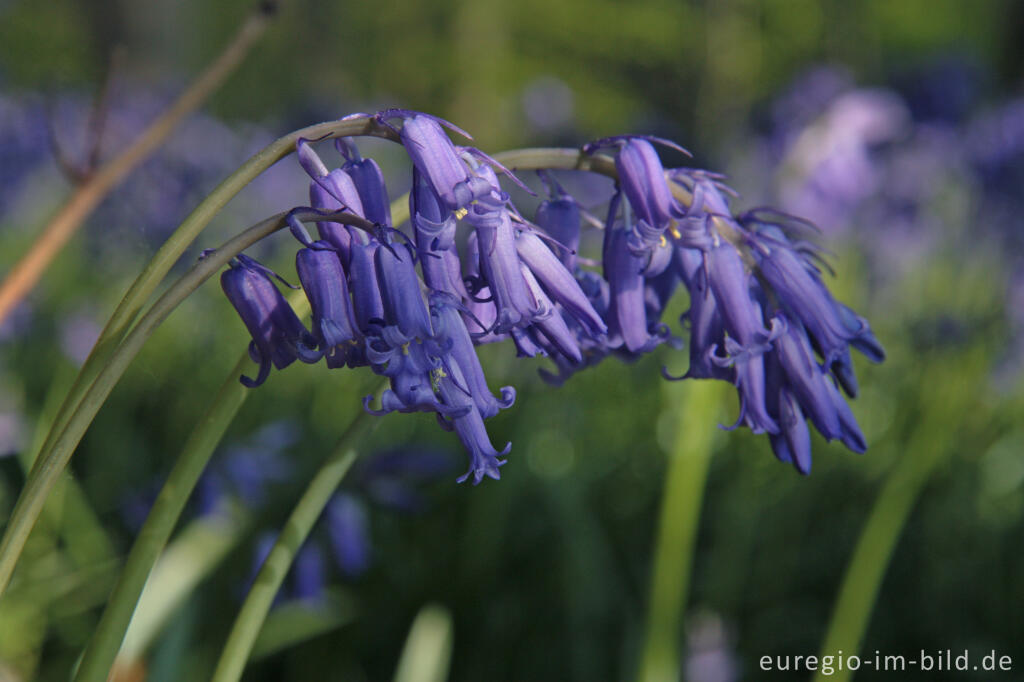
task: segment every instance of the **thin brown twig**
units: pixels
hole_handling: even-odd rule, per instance
[[[100,164],[100,156],[102,149],[102,142],[114,81],[123,63],[123,49],[117,46],[110,56],[110,63],[102,84],[92,103],[85,129],[85,148],[82,154],[82,160],[76,162],[58,135],[56,120],[57,114],[54,94],[50,92],[46,102],[45,124],[50,145],[56,162],[61,173],[71,182],[76,185],[84,184],[94,175]]]
[[[214,62],[130,145],[120,154],[103,165],[84,183],[79,186],[48,223],[26,254],[17,262],[0,285],[0,324],[37,282],[46,268],[79,227],[109,192],[164,142],[185,117],[194,111],[214,92],[239,65],[258,38],[262,36],[275,12],[276,5],[264,1],[243,23],[238,32]]]

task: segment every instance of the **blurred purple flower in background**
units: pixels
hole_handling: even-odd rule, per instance
[[[16,454],[22,451],[26,445],[27,429],[24,415],[19,411],[6,407],[0,407],[0,458]]]
[[[89,172],[86,163],[93,145],[99,144],[98,158],[101,163],[135,139],[141,131],[165,109],[170,97],[118,82],[108,94],[102,124],[96,129],[89,125],[95,104],[90,98],[70,91],[58,94],[47,107],[39,96],[28,94],[0,94],[0,217],[15,224],[42,221],[62,194],[51,190],[69,186],[73,178],[63,177],[55,156],[58,152],[76,172]],[[147,250],[162,242],[200,200],[237,165],[272,139],[272,134],[251,124],[231,125],[205,114],[193,114],[174,132],[167,143],[140,165],[126,181],[112,192],[88,220],[89,247],[102,254],[109,253],[112,244]],[[255,180],[247,202],[236,202],[228,210],[239,222],[254,223],[278,206],[294,203],[302,185],[292,175],[274,167]],[[53,147],[48,126],[59,149]],[[44,187],[51,189],[45,194],[38,190]]]
[[[40,98],[32,96],[20,96],[0,93],[0,216],[6,216],[27,182],[47,160],[51,159],[49,137],[46,126],[46,113]]]
[[[451,475],[453,462],[448,454],[440,451],[423,449],[399,449],[372,454],[357,463],[341,488],[328,502],[313,534],[302,547],[278,599],[302,599],[317,604],[330,577],[327,555],[342,578],[349,580],[360,578],[373,564],[373,552],[370,515],[373,508],[403,513],[423,513],[428,507],[425,487]],[[273,534],[263,534],[254,551],[253,578],[269,552],[274,540]]]
[[[553,76],[541,76],[526,84],[521,95],[521,105],[528,124],[539,133],[553,134],[566,130],[572,125],[575,114],[575,97],[572,89],[562,80]]]
[[[257,510],[266,503],[272,486],[283,484],[291,479],[294,468],[285,452],[297,443],[300,433],[297,425],[288,421],[275,421],[264,426],[242,442],[227,447],[220,456],[216,457],[200,479],[195,494],[197,512],[202,515],[228,511],[230,505],[237,504],[251,510]]]
[[[687,628],[686,647],[682,678],[688,682],[734,682],[740,678],[739,656],[736,652],[733,637],[722,618],[718,614],[707,612],[700,612],[693,617]]]
[[[882,181],[873,151],[882,145],[894,141],[907,132],[908,112],[896,94],[880,90],[856,90],[834,97],[822,115],[791,138],[780,161],[780,204],[783,210],[808,219],[827,232],[848,229],[852,212],[866,199],[878,191]]]
[[[62,352],[77,366],[81,366],[90,354],[101,332],[102,327],[97,321],[98,316],[96,312],[88,308],[84,308],[62,317],[60,323],[60,344]]]
[[[873,286],[896,285],[925,264],[927,258],[953,252],[973,252],[991,260],[992,285],[1005,288],[1006,313],[1012,339],[998,376],[1005,385],[1004,369],[1024,363],[1013,358],[1024,352],[1024,340],[1013,294],[1016,278],[1008,275],[1024,268],[1024,234],[1019,221],[1024,203],[1024,99],[981,104],[976,66],[969,60],[955,55],[932,60],[905,72],[892,89],[857,88],[845,72],[822,66],[803,75],[773,103],[769,126],[753,145],[747,163],[763,179],[763,161],[774,167],[770,183],[760,191],[765,201],[808,219],[863,251]]]

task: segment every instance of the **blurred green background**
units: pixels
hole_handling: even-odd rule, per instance
[[[832,291],[867,317],[890,355],[883,366],[857,362],[863,395],[852,404],[871,447],[862,457],[816,438],[814,471],[807,479],[775,461],[766,440],[706,424],[712,448],[681,631],[670,638],[683,654],[680,676],[697,681],[810,678],[761,671],[759,657],[820,652],[846,571],[866,524],[896,546],[865,544],[861,559],[883,571],[879,594],[850,588],[870,614],[860,651],[915,655],[919,650],[996,651],[1023,667],[1024,533],[1024,238],[1024,119],[1021,3],[937,1],[620,2],[615,0],[327,3],[289,0],[260,44],[206,107],[104,203],[0,334],[0,437],[0,520],[6,517],[25,478],[18,458],[31,449],[95,334],[126,287],[166,235],[215,184],[261,145],[290,130],[350,113],[396,106],[439,114],[468,130],[488,153],[519,146],[570,145],[625,131],[670,136],[694,152],[693,165],[730,173],[742,209],[767,202],[814,214],[837,271]],[[704,394],[660,379],[662,365],[679,370],[682,354],[665,347],[634,366],[609,360],[553,390],[504,345],[480,351],[492,386],[516,385],[518,403],[491,422],[494,441],[514,443],[500,482],[456,486],[464,456],[454,436],[439,431],[430,415],[389,415],[372,437],[371,448],[450,450],[450,468],[419,489],[427,501],[416,514],[388,509],[354,481],[345,488],[366,505],[373,554],[368,570],[355,577],[327,568],[327,598],[289,614],[287,596],[275,610],[280,633],[246,672],[249,680],[390,680],[414,618],[429,603],[450,613],[453,636],[450,680],[597,680],[633,678],[641,657],[660,508],[670,456],[687,456],[676,444],[680,414]],[[248,339],[216,285],[208,284],[155,335],[104,407],[71,463],[75,483],[47,511],[0,606],[0,679],[65,680],[90,633],[133,533],[133,508],[155,492],[192,426]],[[250,2],[57,0],[0,2],[0,268],[8,270],[73,186],[58,171],[44,121],[49,115],[66,156],[83,157],[89,106],[112,70],[103,156],[110,157],[216,54],[251,7]],[[265,424],[282,421],[298,430],[281,453],[289,464],[194,590],[189,590],[127,679],[180,680],[208,676],[245,591],[260,533],[277,528],[373,382],[368,372],[331,372],[304,366],[277,373],[248,399],[225,443],[245,443]],[[232,203],[199,249],[269,214],[306,202],[303,176],[292,158]],[[395,148],[369,142],[364,151],[379,156],[396,197],[410,182]],[[263,255],[286,271],[291,243],[279,234]],[[732,423],[737,399],[722,391],[717,422]],[[968,672],[930,674],[920,679],[985,679]],[[686,309],[683,295],[665,321]]]

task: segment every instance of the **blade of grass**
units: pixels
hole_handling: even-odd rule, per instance
[[[393,682],[443,682],[447,679],[453,645],[453,628],[451,613],[442,606],[435,604],[428,604],[421,609],[414,620],[404,646]]]
[[[259,572],[237,616],[212,678],[212,682],[232,682],[240,678],[274,599],[298,551],[312,529],[327,503],[359,454],[358,442],[368,430],[372,422],[367,412],[360,410],[332,453],[314,476],[296,505]]]

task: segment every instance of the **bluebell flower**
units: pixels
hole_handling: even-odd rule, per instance
[[[466,382],[466,391],[472,396],[477,409],[484,418],[492,417],[500,410],[511,406],[515,398],[515,389],[510,386],[501,387],[501,399],[495,399],[488,387],[484,373],[465,322],[460,312],[458,303],[449,295],[443,292],[434,292],[430,299],[430,310],[434,328],[440,345],[448,348],[449,362],[457,364]]]
[[[802,406],[819,431],[828,439],[837,438],[841,434],[838,415],[827,386],[829,379],[814,359],[814,355],[803,329],[797,322],[789,321],[785,325],[786,329],[777,339],[775,345],[776,353],[790,389],[788,393]]]
[[[47,156],[44,152],[49,146],[49,136],[46,123],[46,112],[41,103],[14,97],[5,93],[0,99],[0,169],[0,213],[7,215],[12,203],[11,199],[17,196],[22,182],[30,176],[37,166],[43,163]]]
[[[428,484],[450,474],[452,461],[444,452],[415,448],[375,453],[355,465],[342,489],[333,495],[325,508],[321,521],[335,563],[343,577],[350,579],[359,577],[369,569],[373,561],[373,551],[370,523],[371,506],[407,513],[423,512],[427,505],[423,489]]]
[[[307,140],[300,138],[296,144],[297,154],[303,168],[310,177],[310,197],[311,207],[324,212],[346,211],[362,217],[366,217],[361,195],[351,176],[342,169],[329,170]],[[339,223],[320,221],[316,223],[320,238],[333,246],[341,255],[343,263],[348,264],[351,241],[359,236],[353,235],[353,229]]]
[[[511,216],[504,203],[507,196],[502,194],[486,202],[480,201],[473,205],[466,218],[475,228],[480,261],[480,274],[486,282],[497,311],[495,331],[507,332],[514,327],[527,325],[540,312],[531,299],[521,272],[521,263],[516,247],[515,231],[512,225]],[[500,189],[495,189],[494,193],[500,193]]]
[[[472,476],[474,485],[479,484],[485,476],[496,480],[500,479],[499,467],[505,464],[505,460],[500,459],[512,449],[510,441],[500,453],[492,444],[483,421],[481,413],[476,409],[472,398],[464,388],[467,382],[458,365],[452,364],[449,371],[438,377],[438,390],[442,399],[452,412],[450,424],[467,450],[470,457],[470,466],[466,473],[458,478],[458,482],[463,482]]]
[[[686,377],[711,377],[727,369],[727,378],[737,385],[741,401],[740,422],[757,432],[766,432],[777,457],[807,474],[811,469],[808,418],[827,439],[838,439],[855,451],[863,451],[864,441],[853,415],[838,393],[837,382],[851,395],[857,394],[849,349],[855,348],[875,362],[884,359],[884,352],[866,321],[848,307],[834,300],[822,281],[815,260],[820,258],[816,246],[789,236],[808,231],[806,223],[780,212],[762,209],[732,217],[720,178],[699,171],[675,170],[669,175],[692,193],[692,204],[672,235],[677,251],[674,266],[690,293],[691,307],[685,316],[691,327],[691,367]]]
[[[582,354],[576,340],[576,335],[572,332],[553,302],[547,295],[533,274],[527,267],[523,266],[522,271],[529,292],[537,309],[541,311],[535,318],[528,331],[533,332],[529,340],[548,355],[560,353],[575,363],[582,362]]]
[[[386,323],[395,325],[403,335],[422,340],[433,336],[428,312],[421,293],[419,279],[415,269],[412,249],[405,243],[394,242],[381,244],[376,250],[374,257],[377,279],[380,285]]]
[[[733,343],[753,353],[756,349],[768,350],[764,343],[768,340],[769,333],[764,324],[760,307],[751,295],[751,275],[747,270],[739,253],[733,245],[723,242],[709,251],[707,261],[708,280],[724,323]]]
[[[644,299],[644,260],[632,252],[628,246],[629,232],[625,228],[608,225],[605,235],[604,274],[608,282],[611,301],[609,323],[612,335],[620,336],[627,349],[632,352],[645,352],[657,344],[658,340],[650,334]]]
[[[384,306],[375,264],[375,255],[380,243],[375,239],[371,239],[364,243],[355,240],[351,246],[348,274],[353,301],[353,310],[358,329],[365,334],[375,322],[381,321],[384,316]]]
[[[469,295],[464,284],[460,261],[455,242],[457,221],[452,211],[445,206],[432,187],[418,170],[414,169],[413,184],[410,194],[410,213],[424,281],[427,287],[435,291],[445,292],[457,297],[461,301],[468,301]]]
[[[367,336],[367,357],[374,372],[389,379],[390,387],[381,394],[381,408],[373,411],[369,406],[372,396],[364,398],[364,407],[371,413],[380,416],[394,411],[405,412],[430,411],[451,415],[468,410],[465,406],[453,408],[442,403],[436,392],[436,383],[445,371],[439,354],[430,342],[425,343],[402,334],[396,326],[386,326],[370,332]]]
[[[456,210],[466,207],[475,199],[488,195],[491,191],[490,184],[471,170],[461,154],[441,127],[440,119],[425,114],[415,113],[404,117],[400,133],[401,140],[414,166],[430,183],[449,209]],[[445,125],[468,137],[465,133],[445,121]]]
[[[313,321],[313,332],[317,339],[320,350],[325,356],[328,367],[335,368],[359,363],[361,336],[355,324],[345,270],[342,266],[338,253],[325,242],[318,242],[299,250],[296,255],[296,269],[303,288],[311,305]]]
[[[299,549],[292,566],[291,570],[293,585],[293,595],[295,599],[315,603],[319,598],[326,583],[326,566],[322,551],[317,544],[308,542]]]
[[[672,194],[665,177],[664,168],[649,139],[668,146],[688,155],[686,150],[672,142],[658,138],[646,138],[642,136],[620,136],[600,140],[585,146],[584,151],[592,151],[601,147],[615,145],[619,148],[615,161],[620,186],[636,216],[634,229],[645,247],[652,248],[660,243],[662,236],[675,218],[683,217],[684,211]]]
[[[292,465],[283,452],[294,445],[298,438],[298,430],[292,422],[278,420],[267,424],[242,441],[231,445],[217,455],[199,480],[195,495],[197,511],[200,515],[222,512],[228,502],[240,503],[249,509],[258,509],[264,505],[272,486],[287,481],[293,472]]]
[[[756,240],[754,252],[759,270],[778,298],[783,309],[803,324],[821,352],[826,366],[839,359],[854,335],[840,317],[838,306],[810,264],[792,249],[775,241],[761,238]]]
[[[716,298],[712,294],[708,280],[704,252],[695,249],[678,248],[676,252],[679,273],[690,294],[690,307],[680,320],[688,322],[690,334],[689,350],[690,362],[685,378],[708,379],[712,378],[732,381],[732,370],[712,361],[712,356],[717,348],[724,348],[725,330],[721,316],[718,311]]]
[[[81,366],[91,353],[101,333],[102,329],[96,320],[96,316],[87,310],[78,310],[62,318],[60,325],[60,347],[65,356],[77,366]]]
[[[531,232],[522,229],[515,240],[515,247],[523,265],[536,279],[553,300],[562,306],[593,336],[599,336],[607,333],[608,329],[606,324],[594,309],[572,274],[539,237]]]
[[[331,498],[324,512],[327,530],[334,556],[343,575],[351,578],[363,574],[368,568],[372,559],[372,550],[370,542],[368,517],[366,509],[362,502],[350,494],[338,493]]]
[[[840,425],[840,432],[839,439],[846,447],[855,452],[862,453],[866,451],[867,445],[862,432],[847,402],[840,394],[836,386],[830,381],[826,381],[826,387],[831,396],[839,417]]]
[[[316,362],[322,355],[315,350],[317,341],[297,317],[272,280],[273,273],[253,259],[239,254],[221,276],[222,288],[252,336],[249,350],[250,358],[260,366],[256,380],[242,375],[241,382],[248,387],[260,386],[269,375],[271,364],[279,369],[287,367],[297,358],[309,363]]]
[[[413,513],[423,511],[428,504],[422,487],[431,482],[446,478],[452,470],[452,459],[449,452],[435,449],[402,447],[377,453],[356,463],[350,476],[351,484],[345,486],[346,490],[357,491],[374,504],[400,512]]]
[[[542,178],[549,185],[551,197],[541,202],[536,210],[534,222],[547,233],[560,248],[556,250],[559,258],[569,272],[575,272],[578,259],[577,252],[580,244],[581,222],[581,214],[578,202],[550,177],[542,174]]]
[[[357,191],[362,209],[355,211],[375,224],[382,226],[391,226],[390,203],[382,172],[378,164],[372,158],[362,158],[354,142],[349,138],[342,138],[335,141],[336,147],[346,160],[341,170],[350,177]]]
[[[374,556],[371,534],[370,516],[371,508],[391,510],[403,513],[418,513],[427,509],[425,486],[451,473],[451,459],[445,452],[426,449],[402,449],[371,454],[354,465],[342,488],[331,497],[310,536],[298,551],[293,564],[275,600],[275,605],[287,600],[301,600],[314,607],[320,606],[324,591],[335,573],[348,580],[359,578],[372,566]],[[277,540],[272,532],[259,533],[254,549],[250,585]],[[268,432],[267,437],[274,442],[275,436]],[[253,446],[259,445],[258,440],[253,439]]]

